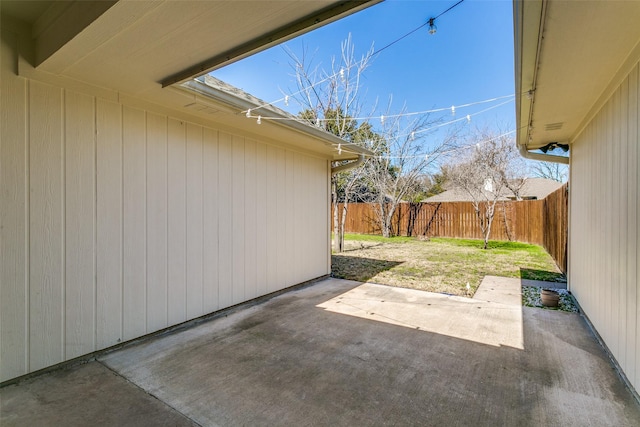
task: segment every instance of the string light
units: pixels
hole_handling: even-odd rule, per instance
[[[466,0],[460,0],[436,16],[428,19],[428,21],[402,36],[372,53],[371,58],[375,57],[388,48],[414,33],[425,26],[430,24],[430,34],[435,33],[436,26],[434,25],[435,20],[444,15],[465,1]],[[339,72],[329,75],[325,78],[311,84],[308,88],[304,88],[296,92],[291,94],[292,96],[297,95],[320,84],[330,80],[338,75],[344,82],[345,76],[345,70],[343,66]],[[283,98],[282,98],[275,101],[258,106],[256,109],[267,107],[284,100]],[[360,64],[355,63],[346,67],[350,69]],[[302,64],[297,64],[297,68],[302,68]],[[431,27],[432,25],[435,31],[431,32]]]
[[[515,95],[511,94],[487,99],[459,105],[453,105],[449,107],[444,107],[426,110],[389,115],[362,117],[350,117],[351,120],[370,120],[380,118],[382,125],[387,118],[409,117],[419,115],[423,115],[447,111],[451,111],[454,116],[457,109],[466,108],[482,104],[489,103],[505,99],[508,100],[496,106],[500,106],[512,101],[515,99]],[[264,117],[265,120],[295,120],[299,121],[299,119],[295,119],[288,117]],[[251,118],[252,109],[246,110],[246,117]],[[317,117],[316,121],[321,121],[324,120]],[[254,109],[264,108],[259,106]],[[329,121],[329,119],[323,119],[326,121]]]
[[[368,158],[382,160],[389,162],[394,159],[424,159],[426,162],[429,159],[433,159],[439,156],[450,154],[457,152],[471,149],[493,141],[512,134],[516,132],[515,129],[496,136],[473,144],[453,148],[439,152],[430,152],[413,155],[395,156],[388,153],[384,155],[364,155]],[[338,144],[339,153],[344,152],[356,155],[362,155],[362,152],[342,148],[342,144]],[[344,143],[348,146],[358,144],[350,143]]]
[[[435,154],[442,155],[449,154],[473,148],[480,148],[481,145],[491,142],[502,137],[507,136],[516,132],[516,130],[511,130],[500,135],[481,141],[480,141],[475,144],[457,147],[437,153]],[[433,158],[434,153],[422,153],[418,154],[409,156],[392,156],[388,154],[383,156],[367,156],[371,158],[375,158],[383,160],[400,159],[423,158],[426,160],[429,158]],[[360,154],[354,151],[352,154]]]
[[[428,128],[415,131],[411,132],[415,134],[428,132],[435,129],[446,126],[465,120],[468,122],[470,122],[472,116],[478,115],[499,107],[513,101],[513,99],[511,99],[484,109],[475,113],[470,114],[465,117],[460,118],[452,120],[432,126]],[[399,138],[409,136],[406,134],[396,136]]]
[[[429,28],[428,31],[431,36],[437,32],[437,28],[434,22],[435,20],[435,18],[430,18],[428,21]]]
[[[288,106],[289,104],[289,95],[286,95],[284,99],[285,106]]]
[[[412,131],[407,135],[395,135],[393,139],[398,139],[409,136],[413,142],[417,133],[424,133],[440,127],[446,126],[464,120],[470,121],[471,116],[481,114],[485,112],[501,106],[513,101],[513,99],[511,99],[472,114],[470,114],[465,117],[453,120],[430,127],[429,128],[416,131]],[[392,159],[409,158],[421,158],[424,156],[426,162],[428,154],[423,154],[425,153],[412,156],[393,156],[389,155],[383,156],[365,156],[372,158],[385,159],[389,161]],[[358,151],[354,151],[346,149],[343,149],[341,142],[338,146],[338,154],[340,155],[344,151],[351,154],[360,155],[362,154]],[[466,146],[445,151],[438,154],[449,154],[461,150],[469,148],[473,146]],[[513,130],[488,140],[479,142],[478,144],[482,144],[510,134],[517,131]],[[266,120],[292,120],[300,122],[303,121],[298,118],[273,118],[265,117]],[[316,119],[315,124],[316,127],[321,127],[321,119]],[[257,123],[261,124],[262,116],[258,116]],[[346,145],[356,145],[358,144],[349,143]],[[500,99],[505,97],[495,98],[493,99]]]

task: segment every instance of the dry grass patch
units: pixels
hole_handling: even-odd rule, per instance
[[[451,239],[435,238],[430,241],[420,241],[410,238],[396,238],[386,239],[377,236],[349,235],[346,238],[346,251],[332,256],[334,277],[366,282],[366,281],[400,287],[465,296],[471,296],[485,275],[490,275],[552,281],[563,281],[564,277],[559,271],[550,256],[539,246],[520,243],[491,241],[488,251],[481,249],[483,243],[478,240]],[[468,294],[466,288],[468,282],[472,291]]]

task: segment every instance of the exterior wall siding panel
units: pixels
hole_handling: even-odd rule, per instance
[[[569,279],[570,288],[609,349],[636,390],[640,390],[640,341],[637,334],[640,327],[640,302],[638,266],[640,262],[638,258],[640,205],[639,144],[638,124],[640,120],[638,103],[640,71],[637,65],[617,89],[600,111],[573,143],[571,149]]]
[[[9,77],[17,62],[17,37],[13,34],[3,34],[0,47],[1,62],[0,77],[0,122],[0,229],[0,358],[1,364],[0,375],[5,378],[15,377],[29,371],[29,301],[30,297],[29,280],[29,144],[27,128],[28,124],[28,81]]]
[[[292,150],[236,132],[223,131],[184,119],[185,115],[154,111],[115,97],[108,99],[92,94],[15,75],[15,39],[2,32],[2,119],[0,151],[1,290],[0,307],[0,381],[4,381],[165,328],[329,273],[328,168],[327,159]]]

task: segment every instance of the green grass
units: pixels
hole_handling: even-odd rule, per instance
[[[357,280],[459,295],[467,295],[466,283],[475,291],[485,275],[490,275],[549,281],[565,281],[564,277],[559,271],[550,256],[540,246],[514,242],[490,241],[488,250],[482,249],[483,242],[479,240],[440,238],[433,238],[429,242],[406,237],[385,238],[378,236],[347,234],[345,238],[345,252],[333,255],[333,277]]]

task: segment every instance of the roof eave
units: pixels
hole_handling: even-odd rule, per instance
[[[361,156],[373,156],[373,152],[357,145],[348,142],[322,129],[312,126],[297,119],[288,113],[280,112],[276,109],[269,109],[269,116],[278,120],[269,120],[273,125],[280,126],[308,135],[337,147],[340,145],[344,148],[346,154],[335,160],[350,160],[357,159]],[[199,80],[195,79],[183,83],[177,87],[197,94],[229,107],[239,114],[244,111],[262,106],[228,92],[214,88]]]
[[[516,145],[522,157],[533,160],[569,164],[569,158],[567,157],[530,152],[529,143],[532,139],[531,130],[531,123],[535,99],[536,87],[536,82],[542,37],[546,14],[546,0],[533,0],[525,1],[513,0],[514,24],[514,42],[516,113]]]

